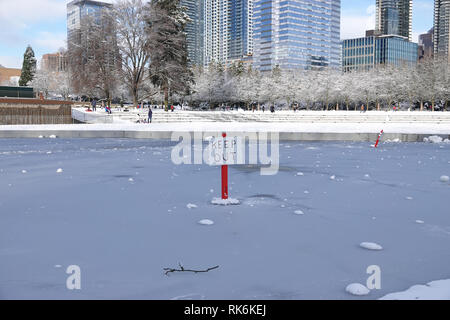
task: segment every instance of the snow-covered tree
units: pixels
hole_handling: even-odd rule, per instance
[[[147,65],[150,59],[150,53],[149,40],[146,33],[145,12],[145,3],[141,0],[120,0],[114,4],[114,8],[109,13],[110,18],[114,19],[116,27],[118,47],[121,64],[119,71],[120,77],[125,86],[128,90],[132,97],[134,106],[137,106],[140,100],[149,98],[145,85],[145,79],[148,75]]]
[[[27,86],[33,79],[36,71],[36,67],[37,61],[35,57],[34,51],[30,45],[28,45],[24,54],[21,76],[19,80],[19,86]]]
[[[193,74],[191,70],[188,66],[187,42],[186,38],[185,27],[189,20],[184,8],[180,4],[180,0],[151,0],[145,9],[147,26],[148,42],[150,53],[150,78],[153,84],[161,89],[164,93],[164,102],[166,110],[168,110],[169,93],[188,91],[191,83]]]

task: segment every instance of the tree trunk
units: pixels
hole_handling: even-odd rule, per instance
[[[164,106],[166,113],[168,110],[168,105],[169,95],[168,88],[166,85],[164,88]]]

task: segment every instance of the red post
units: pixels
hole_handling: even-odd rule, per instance
[[[222,185],[222,199],[224,200],[228,199],[228,165],[222,165],[221,171]],[[222,133],[223,138],[225,139],[226,137],[226,133]]]
[[[379,143],[380,138],[384,131],[382,129],[378,136],[377,140],[374,146],[376,149]]]

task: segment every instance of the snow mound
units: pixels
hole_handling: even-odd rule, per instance
[[[198,222],[198,223],[202,225],[212,225],[215,223],[211,220],[207,219],[203,219]]]
[[[445,280],[439,280],[430,282],[425,285],[415,285],[404,291],[388,294],[380,298],[380,300],[450,300],[450,279]]]
[[[49,138],[53,139],[57,138],[56,135],[50,135]]]
[[[406,200],[413,200],[413,197],[409,196],[408,197],[407,195]]]
[[[434,135],[432,136],[431,136],[424,138],[423,142],[434,143],[450,143],[450,140],[448,139],[443,139],[443,138],[439,136]]]
[[[302,172],[297,172],[297,174],[295,175],[300,176],[304,176],[304,173]]]
[[[443,182],[449,182],[450,178],[449,176],[444,175],[440,177],[440,181]]]
[[[58,173],[62,173],[63,171],[63,169],[62,168],[58,168],[56,172]]]
[[[397,138],[393,139],[392,140],[390,139],[385,140],[383,143],[400,143],[402,142],[401,139]]]
[[[332,180],[335,180],[337,178],[335,177],[337,176],[333,175],[329,177],[331,181]]]
[[[353,295],[359,296],[368,295],[370,292],[370,290],[365,286],[359,283],[353,283],[349,285],[348,285],[345,290],[349,293]]]
[[[133,178],[129,178],[128,180],[129,182],[133,182],[135,180]]]
[[[20,171],[24,174],[26,174],[28,172],[25,170]]]
[[[190,203],[189,203],[185,206],[189,209],[197,208],[198,206],[194,204]]]
[[[40,139],[45,138],[41,135],[39,135],[38,138]]]
[[[360,247],[370,250],[380,250],[384,249],[378,244],[370,242],[362,242],[361,244],[360,242]]]
[[[228,198],[229,199],[214,198],[211,202],[212,204],[217,205],[236,205],[240,204],[240,201],[238,199]]]
[[[297,210],[293,212],[295,213],[293,214],[300,215],[304,215],[304,212],[301,210]]]
[[[416,220],[415,222],[418,224],[424,224],[424,221],[422,220]]]

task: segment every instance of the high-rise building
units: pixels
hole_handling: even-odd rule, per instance
[[[41,69],[46,71],[55,72],[62,72],[67,71],[67,64],[68,66],[67,55],[63,52],[56,52],[58,53],[49,54],[45,54],[42,56],[41,63]]]
[[[407,38],[410,42],[412,39],[412,0],[376,0],[376,30],[380,31],[382,35],[398,35]]]
[[[340,0],[254,0],[254,54],[253,59],[255,67],[261,71],[271,71],[277,66],[282,69],[318,69],[326,67],[339,68],[341,56],[340,29]]]
[[[389,65],[400,66],[402,65],[413,66],[417,63],[418,57],[418,44],[409,41],[404,37],[393,35],[377,35],[372,32],[367,32],[366,37],[351,39],[347,39],[342,42],[342,55],[343,59],[342,66],[344,72],[359,70],[363,70],[367,71],[379,65]]]
[[[102,2],[98,1],[86,0],[73,0],[67,4],[67,38],[68,50],[73,45],[78,45],[81,41],[80,36],[81,24],[84,17],[88,16],[92,16],[97,17],[101,14],[102,10],[107,9],[112,7],[112,4]]]
[[[435,57],[444,57],[450,59],[450,0],[435,0],[434,15],[434,53]]]
[[[204,43],[204,1],[200,0],[180,0],[180,4],[186,8],[186,12],[189,17],[191,21],[186,25],[187,46],[189,62],[192,65],[203,65]]]
[[[434,54],[434,30],[432,27],[427,33],[419,35],[418,57],[419,61],[426,59],[428,59],[433,58]]]
[[[253,54],[253,28],[252,24],[253,0],[204,0],[204,64],[207,65],[211,62],[219,62],[225,64],[233,60],[245,59]]]
[[[111,20],[104,13],[112,9],[113,4],[98,1],[86,0],[73,0],[67,4],[67,52],[69,68],[82,68],[87,65],[87,61],[97,58],[101,55],[103,65],[108,67],[109,71],[115,70],[119,66],[117,39],[114,25]]]

